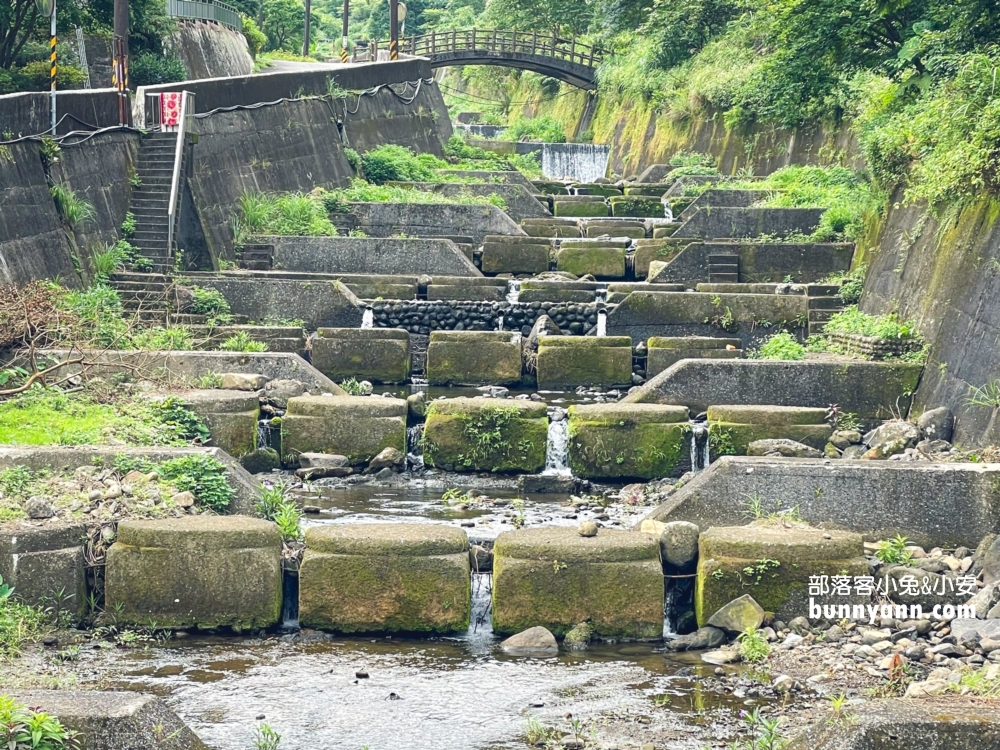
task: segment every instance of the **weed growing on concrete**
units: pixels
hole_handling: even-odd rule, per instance
[[[235,491],[229,482],[225,465],[210,456],[198,454],[169,459],[155,467],[162,479],[172,484],[181,492],[190,491],[201,505],[218,513],[225,513],[235,495]]]
[[[277,524],[285,541],[298,541],[302,539],[304,534],[301,524],[302,515],[301,511],[290,496],[288,484],[282,481],[262,484],[260,488],[260,498],[255,507],[256,511],[262,518],[272,521]]]
[[[900,321],[896,314],[878,315],[872,315],[859,311],[856,305],[852,305],[831,317],[824,329],[824,333],[835,333],[852,334],[882,339],[918,339],[919,335],[913,322],[909,321]]]
[[[9,748],[13,750],[76,750],[81,746],[77,733],[64,727],[57,718],[17,703],[13,698],[0,694],[0,747]]]
[[[366,390],[358,380],[352,377],[344,380],[339,383],[339,385],[348,395],[357,396],[366,395]]]
[[[223,380],[221,375],[213,372],[208,372],[201,375],[196,379],[195,384],[198,388],[205,389],[216,389],[221,388]]]
[[[330,220],[319,196],[299,193],[272,194],[252,193],[248,191],[241,196],[234,229],[236,245],[242,245],[254,235],[317,236],[336,236],[338,232]]]
[[[755,628],[749,628],[739,635],[737,639],[739,646],[739,653],[741,658],[744,663],[753,664],[764,661],[769,655],[771,650],[770,644],[762,631]]]
[[[799,361],[805,358],[805,347],[791,334],[787,332],[779,332],[766,339],[756,351],[750,353],[748,359],[774,360]]]
[[[41,636],[47,628],[47,619],[44,612],[39,608],[26,605],[12,598],[13,589],[0,578],[0,657],[10,658],[19,654],[25,645]],[[2,737],[2,727],[0,727],[0,737]]]
[[[94,221],[96,217],[96,212],[92,204],[80,197],[71,189],[61,184],[55,184],[50,188],[50,192],[62,219],[72,228]]]
[[[904,535],[897,535],[891,539],[881,541],[874,555],[882,562],[888,564],[900,564],[905,565],[910,563],[912,559],[912,553],[905,548],[909,545],[909,541]]]
[[[817,283],[821,284],[840,285],[840,295],[844,303],[848,305],[855,305],[859,302],[864,283],[864,279],[868,268],[867,264],[862,264],[845,273],[836,273],[829,275]]]
[[[979,387],[972,387],[970,394],[965,400],[966,405],[993,408],[1000,407],[1000,379],[995,379]]]
[[[269,349],[266,343],[252,339],[246,331],[240,331],[226,340],[219,346],[220,350],[238,352],[264,352]]]

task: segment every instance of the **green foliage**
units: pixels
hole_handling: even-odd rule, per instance
[[[126,240],[122,239],[112,244],[107,244],[102,252],[95,253],[93,257],[93,266],[95,279],[99,282],[106,282],[111,275],[125,267],[131,267],[140,272],[149,271],[152,267],[151,261],[140,254],[139,250]]]
[[[230,306],[224,296],[216,289],[193,286],[191,290],[194,298],[190,311],[194,314],[208,316],[212,318],[219,318],[230,314]]]
[[[897,535],[891,539],[881,541],[875,555],[880,561],[886,564],[899,564],[904,565],[909,564],[912,558],[912,553],[905,548],[909,545],[909,541],[905,536]]]
[[[361,155],[354,148],[344,148],[344,155],[348,163],[356,174],[361,168]]]
[[[40,637],[46,629],[46,618],[44,612],[38,608],[26,605],[12,598],[13,589],[0,579],[0,657],[11,658],[18,655],[26,645]],[[0,741],[3,740],[4,708],[2,702],[5,698],[0,695]]]
[[[852,305],[831,317],[824,329],[824,333],[833,333],[852,334],[883,339],[918,339],[919,335],[913,322],[901,322],[895,313],[883,315],[871,315],[860,311],[857,307]]]
[[[184,65],[180,58],[170,54],[159,54],[146,51],[131,55],[129,69],[129,84],[135,87],[156,85],[186,80],[187,75]]]
[[[43,712],[21,705],[8,695],[0,695],[0,746],[14,750],[75,750],[80,747],[78,735],[62,725],[58,719]]]
[[[476,195],[466,192],[448,196],[433,192],[419,190],[409,187],[393,185],[373,184],[357,178],[351,182],[351,187],[331,190],[324,193],[322,200],[331,212],[340,212],[347,210],[348,204],[354,202],[407,203],[455,204],[460,205],[493,205],[505,210],[507,204],[500,196],[494,193],[484,196]]]
[[[180,491],[191,491],[200,505],[219,513],[225,513],[236,493],[229,481],[225,466],[211,456],[198,454],[171,459],[160,464],[157,469],[162,479],[172,484]]]
[[[393,144],[386,144],[366,152],[361,158],[362,173],[369,182],[379,185],[392,181],[432,181],[435,177],[433,168],[408,148]],[[442,163],[436,166],[447,166]]]
[[[123,317],[124,310],[117,291],[101,281],[84,290],[67,290],[60,300],[60,307],[71,315],[75,321],[68,333],[69,337],[76,341],[89,343],[102,348],[128,348],[129,328]]]
[[[153,351],[189,351],[195,349],[194,336],[190,329],[183,326],[175,326],[165,327],[156,326],[148,328],[141,328],[133,332],[131,336],[131,344],[134,348]]]
[[[263,0],[261,7],[261,13],[262,19],[261,30],[266,36],[267,41],[265,47],[269,51],[284,50],[298,55],[302,52],[303,44],[303,22],[305,11],[302,0]],[[317,26],[319,19],[313,19]]]
[[[751,353],[748,358],[770,360],[784,360],[799,361],[805,358],[805,347],[791,334],[787,332],[780,332],[773,335],[763,342],[757,351]]]
[[[834,284],[840,286],[840,295],[844,303],[848,305],[857,305],[860,300],[861,293],[863,289],[864,279],[868,268],[867,264],[860,264],[846,273],[831,274],[817,283],[824,284]]]
[[[971,387],[969,396],[965,400],[966,405],[993,408],[1000,407],[1000,379],[994,379],[981,386],[975,386]]]
[[[290,489],[288,484],[280,480],[272,484],[268,483],[262,484],[260,490],[261,497],[256,506],[256,511],[262,518],[275,522],[282,534],[284,541],[300,541],[304,535],[301,523],[302,517],[302,512],[290,496]]]
[[[770,653],[771,648],[769,643],[763,632],[754,628],[750,628],[739,635],[737,639],[739,646],[739,653],[741,658],[744,663],[753,664],[763,661],[767,658]]]
[[[121,228],[123,237],[130,238],[134,233],[136,229],[136,219],[133,213],[130,211],[126,213],[125,218],[122,223]]]
[[[222,351],[245,352],[264,352],[268,350],[267,344],[263,342],[254,340],[246,331],[240,331],[225,340],[219,347]]]
[[[743,724],[741,728],[741,739],[731,742],[726,746],[726,750],[781,750],[788,744],[788,740],[783,738],[780,728],[783,718],[768,719],[760,713],[760,708],[756,707],[751,711],[740,711]]]
[[[512,124],[504,133],[505,139],[516,141],[535,141],[559,143],[563,143],[567,140],[565,132],[561,123],[553,117],[546,115],[528,119],[521,119]]]
[[[263,723],[255,728],[253,740],[253,750],[280,750],[281,735],[274,730],[267,723]]]
[[[258,54],[266,47],[268,40],[266,35],[261,31],[252,17],[245,15],[242,18],[242,32],[247,41],[248,50],[252,58],[256,59]]]
[[[297,193],[267,194],[246,192],[240,197],[239,210],[234,220],[236,244],[242,244],[250,237],[256,235],[310,236],[336,236],[337,232],[330,219],[319,195]]]
[[[348,395],[357,396],[365,395],[365,394],[360,382],[355,378],[349,378],[340,382],[339,385]]]
[[[56,183],[49,189],[61,217],[72,229],[89,222],[93,222],[96,218],[96,212],[92,204],[79,196],[71,189],[60,183]]]
[[[173,397],[169,397],[158,405],[160,422],[174,432],[179,439],[200,443],[207,443],[211,437],[209,429],[198,415],[186,408],[181,401]]]

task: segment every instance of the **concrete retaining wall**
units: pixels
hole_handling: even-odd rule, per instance
[[[358,226],[368,235],[378,237],[389,237],[399,234],[421,237],[439,237],[462,236],[472,237],[475,244],[482,244],[487,235],[509,235],[524,236],[524,231],[498,207],[485,205],[356,203],[351,205],[351,210],[358,218]]]
[[[273,263],[275,269],[316,273],[340,273],[394,275],[399,274],[460,276],[477,277],[482,275],[472,262],[448,239],[411,239],[328,237],[259,237],[259,242],[272,245],[274,249]]]
[[[230,76],[246,76],[253,73],[254,62],[243,34],[220,24],[194,20],[179,20],[175,32],[164,40],[166,47],[181,59],[185,66],[188,79],[203,79]]]
[[[696,411],[703,411],[714,404],[801,406],[824,408],[835,402],[842,413],[855,413],[860,419],[890,418],[895,414],[907,414],[911,396],[918,386],[921,370],[919,365],[878,362],[852,362],[708,360],[681,360],[623,399],[627,402],[685,405]]]
[[[794,233],[811,234],[816,228],[824,209],[798,208],[713,208],[697,211],[674,233],[674,237],[695,237],[703,239],[732,238],[751,238],[763,235],[784,236]]]
[[[421,190],[433,192],[443,196],[453,197],[465,195],[486,196],[496,195],[503,199],[506,206],[503,210],[514,222],[519,223],[526,218],[543,218],[552,216],[550,211],[539,202],[527,188],[518,184],[436,183],[398,183],[404,186],[410,186]]]
[[[871,540],[886,539],[901,533],[917,544],[948,547],[964,545],[974,549],[984,535],[1000,527],[1000,464],[940,464],[810,459],[774,459],[726,456],[719,459],[647,517],[661,522],[681,520],[695,522],[703,531],[709,527],[745,524],[747,497],[759,496],[772,505],[768,512],[797,507],[804,521],[822,527],[856,531]]]
[[[57,93],[57,113],[59,120],[68,115],[57,128],[57,134],[63,134],[76,130],[88,130],[119,125],[117,91],[109,88],[76,91],[61,91]],[[10,133],[17,137],[48,133],[50,129],[50,93],[46,92],[25,92],[0,96],[0,133]]]

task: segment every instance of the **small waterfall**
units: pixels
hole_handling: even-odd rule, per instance
[[[599,310],[598,315],[596,329],[596,335],[599,337],[606,337],[607,333],[607,314],[606,310]]]
[[[703,422],[692,422],[691,442],[690,447],[691,471],[696,473],[701,470],[707,468],[710,462],[709,428],[707,423]]]
[[[521,286],[521,280],[512,278],[508,280],[508,288],[506,296],[506,301],[512,305],[518,303]]]
[[[280,428],[273,427],[271,424],[271,417],[259,420],[255,447],[259,450],[269,448],[279,449],[278,443],[280,439]]]
[[[595,290],[595,301],[598,303],[606,303],[608,291],[608,287],[600,287]]]
[[[492,637],[492,613],[491,609],[492,603],[492,574],[487,572],[473,572],[471,589],[472,593],[470,622],[467,635],[471,637]]]
[[[374,326],[374,309],[369,305],[364,312],[361,327],[363,329],[372,329]]]
[[[296,631],[300,629],[299,622],[299,579],[297,571],[283,570],[282,620],[282,629]]]
[[[498,326],[497,331],[501,333],[504,329],[504,317],[501,313],[498,317]]]
[[[556,408],[551,414],[547,432],[546,465],[543,474],[547,475],[566,476],[572,475],[568,463],[569,423],[565,411]]]
[[[673,223],[674,218],[668,201],[664,199],[662,202],[664,213],[664,218]]]
[[[542,170],[545,177],[550,179],[565,178],[585,183],[591,183],[606,176],[610,154],[610,146],[579,143],[543,143],[542,148]]]
[[[665,588],[663,630],[662,635],[665,640],[669,640],[677,637],[674,621],[674,609],[675,589],[670,579],[665,579]]]
[[[406,458],[409,468],[414,469],[418,469],[424,466],[422,439],[424,425],[420,424],[408,428],[406,435]]]

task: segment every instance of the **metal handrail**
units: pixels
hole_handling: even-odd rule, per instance
[[[173,168],[172,172],[170,196],[168,206],[168,229],[167,250],[168,254],[172,254],[174,247],[174,239],[176,219],[179,209],[179,201],[185,142],[190,128],[189,118],[194,112],[193,102],[194,96],[193,92],[183,91],[181,99],[181,109],[178,126]]]
[[[242,30],[242,16],[236,8],[218,0],[167,0],[167,15],[172,17],[212,21],[219,23],[238,31]]]
[[[423,56],[460,51],[482,51],[488,53],[508,52],[540,55],[590,67],[598,66],[603,60],[603,51],[598,47],[579,43],[574,39],[565,39],[552,35],[548,36],[532,32],[512,30],[488,30],[471,29],[446,32],[432,32],[428,34],[416,35],[401,40],[400,50],[410,55]],[[379,47],[388,48],[389,41],[373,41],[371,58],[376,58]]]

